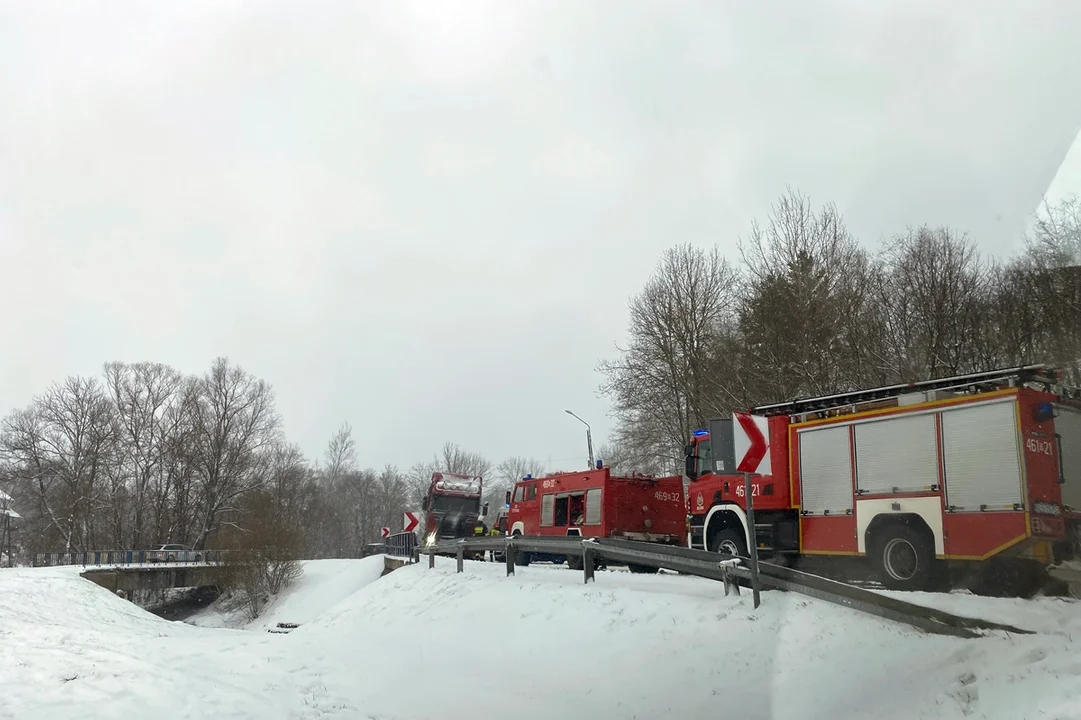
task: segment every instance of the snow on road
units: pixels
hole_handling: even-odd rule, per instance
[[[520,569],[509,579],[500,565],[467,562],[464,574],[455,574],[453,558],[409,567],[375,580],[377,559],[308,562],[306,576],[246,630],[165,622],[94,586],[66,568],[0,571],[0,717],[27,718],[378,718],[382,720],[477,718],[477,712],[525,719],[705,718],[726,715],[742,718],[1004,718],[1081,719],[1081,603],[1061,600],[995,600],[962,595],[910,598],[952,611],[1002,620],[1040,631],[1032,636],[995,635],[975,640],[933,636],[790,593],[763,593],[763,606],[754,611],[749,595],[724,597],[720,584],[685,577],[601,572],[586,586],[580,573],[539,565]],[[278,620],[303,623],[290,634],[269,634],[261,628]]]

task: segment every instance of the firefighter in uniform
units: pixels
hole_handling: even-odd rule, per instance
[[[494,523],[488,533],[489,537],[498,537],[502,535],[498,523]],[[490,561],[495,562],[496,560],[496,552],[494,549],[489,552],[489,557]]]

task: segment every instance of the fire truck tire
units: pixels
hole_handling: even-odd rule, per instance
[[[715,552],[722,552],[729,555],[735,555],[741,557],[748,557],[748,550],[746,540],[742,532],[732,528],[724,528],[711,533],[709,544],[710,549]]]
[[[523,551],[515,552],[514,563],[517,566],[524,567],[530,565],[532,558],[531,553]],[[522,533],[517,531],[512,534],[512,537],[521,537]]]
[[[627,568],[631,573],[640,574],[656,574],[660,568],[655,567],[628,563]]]
[[[921,591],[934,589],[939,575],[934,553],[933,540],[918,529],[904,525],[897,524],[888,526],[878,531],[873,547],[873,558],[881,582],[887,589],[902,591]]]
[[[569,569],[574,570],[582,570],[584,566],[584,562],[582,557],[576,556],[571,556],[566,556],[566,561]]]

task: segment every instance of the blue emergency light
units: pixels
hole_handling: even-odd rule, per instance
[[[699,437],[704,436],[709,434],[707,430],[699,429],[693,431],[693,435],[697,437]]]
[[[1046,421],[1052,419],[1056,416],[1054,405],[1049,402],[1045,402],[1038,405],[1035,409],[1033,414],[1036,422],[1041,424]]]

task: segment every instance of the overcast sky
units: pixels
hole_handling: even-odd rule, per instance
[[[0,366],[0,409],[23,406],[49,383],[71,373],[96,373],[106,360],[155,360],[197,373],[222,354],[274,384],[289,436],[314,456],[343,419],[353,423],[361,463],[411,465],[451,440],[494,459],[530,454],[565,469],[586,464],[582,427],[562,412],[569,407],[592,423],[597,444],[612,429],[594,367],[625,334],[627,298],[639,290],[665,248],[679,242],[718,243],[735,258],[737,237],[791,184],[818,201],[835,200],[856,233],[871,246],[910,223],[948,223],[973,235],[992,253],[1009,254],[1081,127],[1081,2],[602,2],[469,2],[205,3],[6,2],[0,3],[0,296],[7,312]]]

